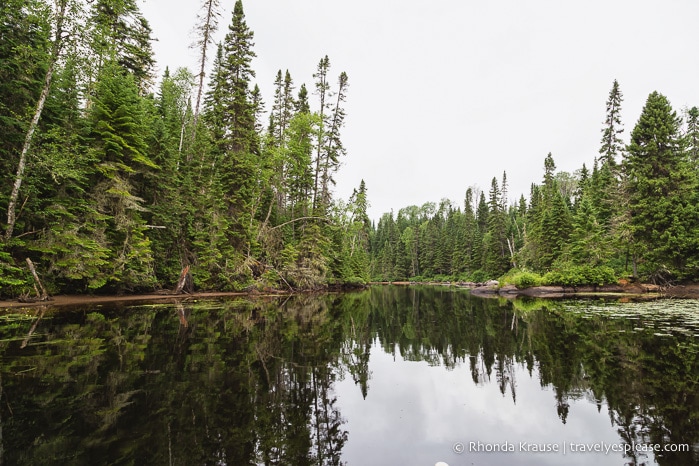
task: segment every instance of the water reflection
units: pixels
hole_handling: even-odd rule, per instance
[[[186,302],[113,308],[91,308],[0,316],[0,422],[1,458],[7,464],[147,464],[310,465],[433,464],[441,460],[451,464],[649,464],[686,465],[699,463],[699,349],[695,301],[643,303],[647,307],[599,301],[481,300],[463,291],[444,288],[383,287],[353,294],[213,302]],[[693,452],[570,453],[572,443],[693,445]],[[485,445],[555,444],[569,448],[565,458],[559,453],[469,451],[471,441]],[[454,444],[464,444],[464,451],[454,451]]]

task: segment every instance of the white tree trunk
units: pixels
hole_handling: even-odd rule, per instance
[[[26,167],[27,157],[36,128],[41,117],[46,100],[49,94],[53,72],[61,50],[63,37],[63,26],[68,0],[58,0],[56,6],[55,20],[56,22],[54,42],[49,59],[49,65],[45,76],[43,88],[36,106],[34,114],[27,132],[21,152],[15,179],[9,201],[7,215],[7,227],[4,237],[6,241],[12,237],[16,221],[16,207],[23,178]]]

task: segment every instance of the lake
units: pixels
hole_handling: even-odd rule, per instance
[[[450,465],[690,465],[699,464],[699,301],[693,300],[526,300],[482,299],[458,288],[383,286],[356,293],[249,298],[31,309],[0,313],[0,461],[12,465],[66,464],[259,465]]]

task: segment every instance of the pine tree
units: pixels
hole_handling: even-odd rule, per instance
[[[294,88],[290,74],[287,69],[284,79],[282,73],[279,69],[274,83],[275,91],[268,131],[269,135],[269,143],[266,148],[268,151],[275,151],[279,152],[287,143],[287,134],[294,111],[295,104],[292,93]],[[286,182],[286,172],[288,169],[288,162],[282,157],[276,157],[279,162],[273,165],[276,172],[273,177],[278,180],[275,186],[276,194],[277,209],[281,211],[286,208],[287,189]]]
[[[225,138],[229,150],[236,154],[257,152],[258,148],[253,145],[256,139],[255,130],[255,115],[250,96],[250,80],[255,77],[255,73],[251,66],[251,61],[256,55],[252,49],[254,45],[253,40],[254,34],[247,25],[241,0],[237,0],[234,7],[232,21],[223,43],[223,60],[220,64],[223,75],[223,82],[216,82],[214,86],[218,86],[226,90],[220,96],[224,105],[223,123],[226,128]]]
[[[530,206],[527,213],[525,243],[521,254],[523,265],[538,270],[545,270],[550,268],[557,259],[562,258],[570,231],[571,220],[569,207],[570,201],[565,199],[559,188],[555,173],[556,165],[550,152],[544,160],[544,177],[542,186],[532,185],[530,196]]]
[[[593,173],[590,188],[591,200],[595,206],[599,222],[609,231],[612,219],[618,214],[617,207],[620,194],[619,172],[617,157],[623,154],[624,147],[620,136],[624,131],[621,121],[621,104],[624,98],[615,79],[606,104],[606,116],[605,125],[602,131],[603,135],[600,150],[599,165]]]
[[[321,172],[323,156],[322,151],[325,142],[326,102],[330,87],[328,75],[329,72],[330,62],[327,55],[319,61],[316,71],[313,76],[316,80],[315,85],[315,92],[318,96],[320,104],[319,107],[319,113],[321,121],[321,126],[318,135],[318,143],[316,152],[315,165],[313,199],[313,208],[314,210],[319,206],[321,194],[320,193]]]
[[[188,230],[195,214],[194,205],[202,195],[196,191],[193,177],[197,175],[188,158],[190,152],[193,117],[190,99],[195,80],[195,76],[185,68],[178,68],[172,76],[166,68],[152,111],[149,125],[152,129],[152,137],[147,140],[150,158],[159,166],[159,170],[145,171],[144,179],[143,197],[149,211],[145,216],[150,224],[159,227],[149,231],[154,257],[159,258],[154,265],[156,274],[161,283],[172,283],[185,265],[191,265],[191,245],[188,239]]]
[[[568,255],[573,263],[580,265],[589,265],[594,266],[603,265],[609,256],[609,252],[608,237],[603,228],[597,220],[595,211],[588,195],[584,194],[578,203],[579,205],[572,220],[572,228],[568,244]]]
[[[340,164],[340,158],[346,153],[341,137],[341,130],[344,125],[345,112],[343,104],[346,99],[346,93],[349,86],[347,73],[342,72],[338,79],[338,89],[335,94],[335,103],[329,110],[328,117],[327,130],[324,134],[324,140],[321,181],[321,191],[320,198],[322,207],[329,205],[331,198],[330,185],[335,183],[333,175],[338,169]]]
[[[347,74],[343,71],[338,78],[338,89],[331,94],[330,90],[329,77],[330,61],[327,55],[321,59],[313,76],[316,80],[315,85],[320,104],[319,112],[322,123],[318,136],[318,145],[316,150],[315,165],[313,207],[323,213],[330,204],[331,196],[330,187],[334,183],[333,174],[338,170],[340,157],[345,154],[345,149],[341,139],[340,132],[344,124],[345,112],[343,105],[349,84]]]
[[[541,218],[541,238],[542,252],[540,256],[540,267],[549,268],[562,254],[569,234],[571,221],[568,203],[561,192],[554,174],[556,167],[550,152],[545,160],[545,171],[543,189],[543,210]]]
[[[658,280],[676,277],[697,275],[698,232],[699,218],[697,214],[696,196],[697,180],[696,172],[691,167],[680,133],[680,120],[665,96],[654,91],[648,98],[638,121],[632,133],[624,164],[629,200],[631,234],[636,258],[643,274]]]
[[[94,166],[84,147],[84,120],[80,105],[81,97],[78,84],[79,69],[73,58],[68,58],[64,66],[56,70],[51,91],[48,97],[33,151],[35,168],[27,179],[27,190],[39,201],[28,207],[31,223],[36,233],[35,239],[27,246],[33,251],[32,258],[43,270],[44,279],[58,290],[69,284],[70,290],[84,290],[88,288],[100,288],[106,281],[105,268],[110,251],[102,240],[100,226],[104,224],[104,216],[98,212],[88,193]]]

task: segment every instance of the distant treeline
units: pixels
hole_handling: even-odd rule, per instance
[[[541,283],[576,284],[614,281],[619,276],[663,283],[699,278],[699,109],[692,107],[679,117],[665,97],[657,92],[650,94],[627,145],[622,142],[621,104],[624,98],[615,80],[609,95],[599,154],[591,170],[584,165],[574,173],[557,172],[552,154],[545,156],[543,182],[532,184],[528,200],[522,195],[514,206],[508,202],[506,173],[500,181],[495,176],[487,193],[469,187],[462,207],[447,201],[403,208],[397,214],[385,213],[376,226],[371,239],[371,276],[379,281],[429,278],[482,281],[508,273],[506,279],[526,286]]]

